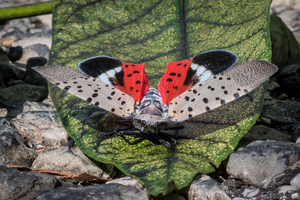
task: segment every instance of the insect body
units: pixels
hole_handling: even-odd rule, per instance
[[[170,124],[184,121],[221,106],[238,98],[248,93],[257,87],[278,70],[275,65],[265,61],[257,60],[252,61],[235,66],[238,59],[236,55],[228,51],[222,50],[212,50],[197,55],[192,58],[177,62],[168,63],[167,68],[158,85],[158,90],[150,86],[144,70],[144,64],[124,63],[117,59],[105,56],[100,56],[87,59],[78,64],[79,71],[66,67],[56,66],[35,67],[34,69],[52,83],[74,95],[112,113],[124,119],[131,119],[133,125],[137,131],[144,133],[157,134],[162,129]],[[169,147],[168,143],[158,138],[165,146]]]

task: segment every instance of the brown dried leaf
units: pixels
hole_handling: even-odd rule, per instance
[[[77,175],[74,175],[70,172],[62,172],[47,170],[35,168],[31,168],[26,166],[8,165],[5,165],[9,168],[12,168],[25,171],[38,171],[41,173],[45,173],[53,175],[57,175],[62,176],[62,179],[65,180],[69,179],[73,179],[79,182],[84,181],[88,181],[94,183],[102,184],[112,180],[113,179],[107,179],[96,177],[98,176],[91,175],[85,172],[83,172]]]

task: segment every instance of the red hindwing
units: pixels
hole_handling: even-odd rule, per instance
[[[134,98],[135,102],[141,102],[142,99],[145,94],[149,88],[149,82],[144,69],[144,64],[123,63],[122,64],[122,68],[124,75],[123,74],[123,79],[124,87],[119,85],[116,87],[120,90],[128,94],[129,95]]]
[[[185,85],[184,83],[187,76],[188,70],[191,64],[192,60],[193,59],[188,59],[177,62],[169,62],[166,70],[159,83],[158,84],[158,89],[162,97],[163,103],[164,105],[168,105],[172,99],[184,92],[189,88],[192,86],[190,85]]]

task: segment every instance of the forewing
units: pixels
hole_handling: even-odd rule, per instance
[[[238,57],[231,52],[223,50],[211,50],[213,51],[208,51],[198,54],[192,58],[178,62],[173,62],[169,63],[165,73],[164,74],[158,85],[158,88],[161,94],[164,104],[168,105],[171,101],[173,99],[195,85],[205,81],[212,76],[220,73],[229,69],[237,63]]]
[[[135,103],[133,98],[121,91],[112,86],[92,77],[87,76],[77,71],[67,67],[58,66],[52,65],[53,66],[34,67],[33,69],[40,74],[50,82],[54,84],[60,88],[82,99],[99,107],[115,114],[119,116],[124,118],[128,117],[134,110],[134,105]]]
[[[143,97],[149,88],[149,83],[146,74],[144,70],[144,64],[124,63],[117,59],[111,57],[103,56],[99,56],[84,60],[78,64],[78,69],[85,74],[96,78],[109,85],[112,85],[134,98],[135,102],[140,102]]]
[[[175,98],[170,102],[168,114],[172,119],[174,121],[183,121],[188,119],[221,106],[238,98],[246,94],[254,89],[261,84],[268,78],[277,71],[277,67],[274,65],[265,61],[256,60],[245,63],[239,65],[226,71],[219,74],[211,77],[204,82],[198,84],[193,87],[187,91]]]

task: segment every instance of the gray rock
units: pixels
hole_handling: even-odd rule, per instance
[[[20,37],[20,39],[18,39],[11,45],[14,46],[21,46],[24,48],[25,48],[34,44],[44,44],[48,46],[50,50],[51,46],[52,38],[52,30],[50,29],[48,29],[37,33],[30,34],[32,33],[25,34]]]
[[[0,64],[3,65],[8,65],[10,61],[8,57],[7,56],[6,52],[0,47]]]
[[[0,64],[0,86],[7,86],[5,87],[9,86],[10,81],[13,79],[18,79],[18,77],[14,72],[9,66],[10,65],[4,65]]]
[[[263,125],[254,125],[249,131],[240,141],[239,144],[239,146],[245,146],[249,144],[254,141],[259,140],[267,140],[286,141],[290,141],[288,140],[292,137],[291,136],[282,132],[280,132],[276,130]]]
[[[14,72],[19,79],[20,79],[24,76],[26,69],[26,65],[22,63],[17,62],[13,62],[15,63],[10,63],[12,64],[8,65]]]
[[[17,37],[17,38],[21,37],[21,35],[25,34],[17,27],[13,27],[7,30],[3,30],[0,32],[0,36],[2,39],[7,38],[13,36]]]
[[[122,177],[124,178],[115,179],[111,181],[106,182],[106,184],[110,184],[115,183],[125,185],[129,185],[134,186],[141,190],[143,190],[143,186],[136,180],[130,177]]]
[[[23,52],[23,48],[21,46],[17,46],[15,47],[10,47],[9,49],[9,53],[8,51],[7,55],[11,62],[16,62],[14,61],[20,60],[21,56],[22,58]]]
[[[29,20],[30,20],[30,24],[32,27],[40,29],[44,28],[44,25],[41,20],[37,17],[30,17]]]
[[[280,71],[277,76],[278,83],[280,84],[281,88],[281,90],[291,97],[300,97],[300,64],[294,64],[286,67],[281,70]]]
[[[187,199],[182,196],[183,195],[171,193],[170,194],[162,195],[155,196],[155,200],[185,200]]]
[[[41,191],[53,189],[60,186],[60,182],[53,176],[37,172],[23,172],[16,169],[12,169],[4,167],[5,166],[0,166],[0,200],[28,200],[35,199]]]
[[[291,180],[290,184],[298,189],[300,189],[300,174],[298,174]]]
[[[275,89],[280,87],[280,86],[277,82],[273,81],[272,82],[268,84],[267,91],[271,92],[272,91]]]
[[[203,180],[197,180],[192,183],[189,190],[188,195],[188,199],[191,200],[208,200],[206,199],[213,200],[229,200],[231,199],[221,188],[219,184],[219,183],[214,180],[210,179],[211,180],[207,180],[201,181]]]
[[[272,103],[272,104],[264,106],[261,115],[261,117],[271,120],[272,124],[276,126],[277,128],[281,130],[285,130],[292,133],[291,136],[291,141],[296,141],[298,137],[300,137],[300,102],[296,101],[284,100],[286,101],[277,100]]]
[[[51,29],[52,27],[52,14],[47,14],[49,15],[42,15],[36,16],[37,18],[41,20],[41,21],[44,25],[44,27]]]
[[[300,64],[291,64],[293,65],[289,65],[284,68],[280,70],[276,76],[279,81],[281,81],[286,78],[293,76],[300,76]]]
[[[47,98],[48,94],[48,89],[42,86],[37,86],[26,84],[16,84],[18,85],[13,85],[3,89],[0,89],[0,99],[3,101],[11,102],[12,101],[31,101],[36,102],[41,101],[46,98]]]
[[[140,190],[135,187],[131,186],[126,186],[119,184],[103,184],[101,185],[96,185],[81,187],[61,187],[56,189],[43,192],[38,196],[36,200],[71,200],[69,199],[76,200],[91,200],[89,199],[98,200],[108,199],[113,200],[145,200],[149,199],[147,195],[144,191]]]
[[[39,66],[43,66],[47,63],[47,59],[43,57],[33,57],[28,59],[26,67],[26,71],[23,77],[22,78],[23,81],[29,84],[41,86],[48,88],[48,83],[46,79],[44,78],[34,70],[32,70],[32,67]]]
[[[254,190],[250,189],[245,189],[242,194],[244,197],[251,198],[255,196],[259,193],[259,189]]]
[[[28,26],[30,22],[29,23],[29,18],[19,18],[21,19],[16,19],[10,20],[8,24],[7,25],[11,27],[16,27],[23,33],[27,33],[28,31]]]
[[[293,186],[289,185],[282,185],[284,186],[280,186],[279,189],[278,193],[281,194],[285,194],[290,193],[290,194],[298,190],[297,189],[297,188]]]
[[[295,171],[295,166],[300,159],[300,145],[295,143],[287,142],[265,141],[255,141],[248,145],[247,147],[241,148],[231,154],[229,160],[227,167],[227,173],[234,177],[242,180],[249,184],[264,188],[267,188],[284,184],[288,184],[291,179],[291,172]]]
[[[7,114],[7,109],[3,108],[0,108],[0,121],[2,117],[3,119]]]
[[[296,10],[285,10],[285,11],[278,15],[291,31],[293,31],[299,28],[298,26],[295,27],[294,25],[295,21],[299,21],[300,16],[300,12]]]
[[[37,154],[34,150],[27,147],[25,145],[20,135],[13,130],[13,129],[5,119],[0,120],[0,165],[5,165],[9,164],[14,165],[21,165],[28,166],[30,167],[34,160],[37,156]]]
[[[51,149],[60,147],[68,142],[68,135],[58,118],[56,110],[53,104],[49,104],[40,102],[25,102],[23,105],[23,112],[10,121],[15,128],[22,136],[27,144],[29,146],[36,149],[38,145],[42,146],[46,149]]]
[[[38,156],[35,160],[32,165],[33,168],[39,168],[47,170],[57,171],[62,172],[66,172],[68,171],[75,175],[80,174],[78,173],[85,172],[97,176],[104,178],[109,178],[109,176],[105,173],[93,163],[75,146],[71,142],[57,149],[50,150],[44,153],[38,155]]]
[[[300,199],[300,194],[298,193],[293,193],[291,196],[292,199]]]
[[[21,63],[27,63],[28,60],[33,57],[43,57],[47,59],[49,58],[49,47],[47,45],[43,44],[34,44],[32,45],[27,47],[23,49],[23,54],[19,61]]]

